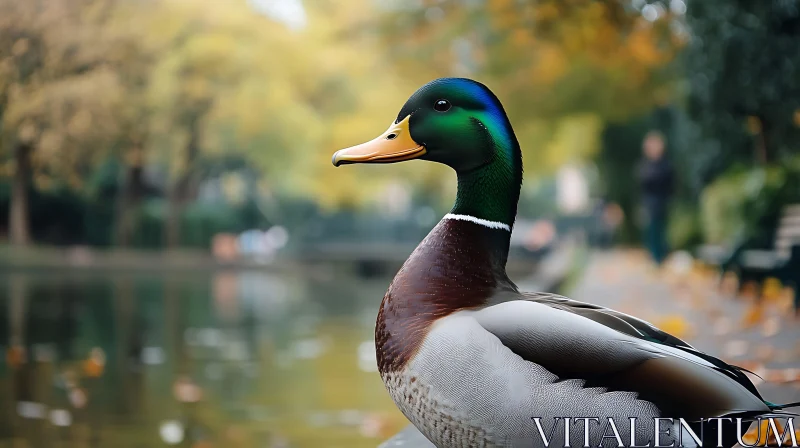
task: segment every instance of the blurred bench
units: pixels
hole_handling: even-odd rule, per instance
[[[777,229],[776,228],[774,247],[770,250],[764,250],[748,249],[742,250],[737,259],[733,260],[730,269],[738,271],[741,291],[742,285],[748,282],[762,283],[766,278],[774,277],[778,279],[785,285],[795,288],[796,301],[795,308],[798,309],[798,286],[800,286],[800,204],[785,207]]]
[[[750,281],[760,284],[767,278],[778,278],[784,285],[793,286],[798,297],[798,286],[800,286],[800,204],[793,204],[784,207],[774,232],[773,247],[768,249],[757,249],[758,243],[752,239],[741,240],[729,249],[716,246],[701,246],[697,252],[698,258],[709,264],[719,266],[722,275],[729,271],[737,274],[739,279],[739,290]],[[800,303],[795,303],[797,308]]]
[[[726,261],[730,259],[735,252],[737,248],[741,247],[741,242],[733,244],[732,247],[717,245],[708,244],[697,247],[696,251],[696,257],[704,263],[713,266],[722,266]]]

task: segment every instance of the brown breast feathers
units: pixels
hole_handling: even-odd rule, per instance
[[[451,220],[442,220],[414,251],[392,281],[382,301],[376,324],[375,337],[379,370],[382,374],[401,370],[414,355],[433,322],[456,311],[483,306],[496,289],[514,287],[506,277],[504,268],[507,251],[508,231],[492,229],[470,222]]]

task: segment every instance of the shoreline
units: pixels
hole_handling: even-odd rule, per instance
[[[152,251],[135,249],[101,248],[101,249],[85,246],[56,247],[52,246],[35,246],[20,248],[3,245],[0,249],[0,270],[86,270],[109,271],[119,270],[138,271],[154,271],[167,270],[171,271],[202,270],[212,271],[229,269],[244,270],[284,270],[296,264],[293,260],[283,257],[278,257],[268,260],[256,260],[249,257],[240,257],[230,261],[217,259],[208,251],[197,249],[181,249],[162,251]]]

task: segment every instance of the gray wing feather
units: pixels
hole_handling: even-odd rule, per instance
[[[503,344],[523,358],[541,366],[563,379],[575,378],[584,380],[587,387],[599,386],[610,390],[635,392],[643,399],[654,403],[665,415],[688,418],[711,417],[737,412],[768,410],[766,404],[746,386],[720,369],[719,365],[727,365],[717,359],[696,351],[688,344],[663,332],[646,322],[618,312],[556,296],[529,296],[530,300],[506,301],[476,312],[476,319],[482,327],[496,336]]]
[[[525,292],[521,294],[523,299],[543,304],[577,314],[629,335],[661,343],[693,349],[690,344],[659,329],[650,323],[643,320],[618,311],[596,305],[570,299],[566,297],[554,294]]]
[[[591,320],[635,337],[658,343],[661,349],[670,351],[675,355],[679,357],[689,354],[692,360],[702,359],[712,368],[722,373],[743,386],[754,395],[763,401],[762,397],[748,377],[743,373],[747,370],[728,364],[714,357],[701,352],[686,342],[659,329],[647,321],[614,310],[591,304],[570,299],[563,296],[547,293],[533,293],[527,292],[520,295],[526,300],[540,303],[582,316]]]

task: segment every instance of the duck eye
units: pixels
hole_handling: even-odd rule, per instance
[[[451,103],[449,101],[442,99],[436,101],[434,105],[434,109],[439,112],[444,112],[448,111],[451,107]]]

